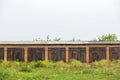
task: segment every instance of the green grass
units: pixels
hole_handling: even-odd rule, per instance
[[[102,60],[98,62],[94,62],[88,65],[87,64],[83,64],[80,62],[75,60],[71,60],[71,62],[67,63],[62,62],[64,61],[55,62],[55,63],[48,61],[41,61],[25,63],[23,62],[15,62],[17,61],[11,62],[1,62],[0,65],[0,80],[120,80],[120,60],[115,60],[108,63],[106,60]]]

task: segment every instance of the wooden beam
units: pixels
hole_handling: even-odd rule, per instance
[[[45,60],[48,61],[48,47],[45,47]]]
[[[89,64],[89,47],[86,47],[86,63]]]
[[[27,62],[28,62],[28,48],[24,48],[24,61]]]
[[[66,62],[70,61],[69,60],[69,49],[70,48],[66,47]]]
[[[109,47],[106,47],[106,59],[109,63],[110,59],[110,56]]]
[[[84,45],[61,45],[63,46],[59,45],[55,46],[57,45],[50,45],[52,46],[47,45],[47,47],[52,48],[59,48],[72,47],[76,48],[77,47],[81,47],[79,48],[84,47],[89,47],[87,46],[92,47],[106,47],[106,45],[86,45],[88,46]],[[15,45],[8,45],[4,46],[0,46],[0,48],[6,47],[11,48],[22,48],[26,47],[31,48],[45,48],[45,46],[37,45],[39,46],[33,46],[35,45],[30,46],[26,45],[28,46],[24,45],[24,46]],[[119,47],[120,45],[108,45],[111,47]]]
[[[8,48],[4,47],[4,61],[7,61],[7,49]]]

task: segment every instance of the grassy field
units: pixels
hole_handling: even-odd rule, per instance
[[[61,61],[55,63],[47,61],[40,61],[27,63],[21,62],[1,62],[0,65],[0,80],[120,80],[120,60],[115,60],[111,62],[108,63],[106,60],[102,60],[98,62],[90,63],[92,64],[87,65],[75,60],[71,60],[71,62],[69,63],[65,63]]]

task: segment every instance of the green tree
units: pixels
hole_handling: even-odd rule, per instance
[[[116,34],[112,34],[108,33],[110,34],[103,35],[99,37],[98,36],[98,41],[117,41],[118,38],[117,38]]]

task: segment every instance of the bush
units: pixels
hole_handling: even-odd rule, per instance
[[[20,71],[23,72],[32,72],[32,69],[26,66],[25,66],[23,67],[22,67]]]
[[[42,61],[39,61],[35,62],[34,67],[36,68],[45,66],[42,64]]]
[[[8,79],[10,76],[11,75],[10,70],[0,67],[0,80],[8,80]]]
[[[120,60],[117,60],[118,64],[120,64]]]
[[[22,64],[22,65],[20,69],[21,72],[32,72],[32,68],[27,64],[26,63]]]
[[[14,61],[14,66],[18,66],[18,67],[22,64],[20,62],[16,61]]]
[[[108,61],[106,60],[100,60],[99,62],[98,60],[99,65],[104,67],[105,66],[109,65],[108,64]]]
[[[51,61],[42,61],[42,67],[48,67],[46,68],[54,67],[54,63]]]
[[[4,67],[11,67],[11,66],[10,62],[6,61],[4,61],[0,64]]]
[[[108,65],[108,61],[106,60],[99,60],[101,61],[96,61],[91,63],[91,66],[95,66],[94,67],[96,66],[97,68],[98,66],[103,67]]]
[[[83,65],[82,62],[79,61],[74,59],[71,59],[70,62],[70,66],[73,67],[81,67]]]
[[[56,67],[65,68],[70,66],[66,63],[62,61],[59,61],[53,64],[55,64],[55,68]]]
[[[39,61],[35,62],[35,63],[33,67],[37,68],[40,67],[45,67],[49,68],[50,67],[54,67],[54,63],[50,61]]]

